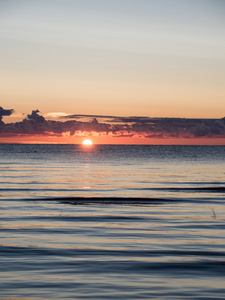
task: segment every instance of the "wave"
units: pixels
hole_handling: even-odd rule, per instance
[[[87,274],[108,274],[109,270],[111,274],[118,274],[118,272],[125,274],[131,272],[137,274],[150,273],[165,273],[177,277],[178,274],[182,276],[195,275],[197,274],[205,277],[215,275],[224,277],[224,271],[225,263],[223,259],[225,254],[217,251],[174,251],[161,250],[157,251],[139,250],[122,251],[124,250],[76,249],[46,249],[35,247],[18,247],[0,246],[1,257],[7,258],[13,256],[14,258],[22,256],[27,257],[26,264],[22,261],[18,261],[11,265],[10,271],[21,269],[26,272],[30,270],[43,270],[44,267],[47,270],[53,269],[54,273],[62,268],[68,274],[81,271]],[[152,261],[142,258],[149,258],[151,257],[160,257],[164,260]],[[2,265],[2,272],[9,271],[8,263]],[[60,257],[67,259],[60,259],[51,261],[53,257]],[[40,265],[39,259],[45,259],[44,265]],[[192,260],[185,261],[183,257],[190,257]],[[175,257],[176,261],[167,258]],[[28,257],[32,257],[29,261]],[[47,260],[49,256],[51,259]]]
[[[160,249],[154,250],[139,250],[131,249],[133,250],[102,249],[96,248],[98,249],[88,249],[70,248],[64,249],[66,248],[52,248],[32,247],[12,246],[4,245],[0,245],[0,251],[2,256],[8,256],[13,253],[15,256],[17,253],[18,257],[22,252],[24,256],[43,255],[53,255],[70,257],[91,256],[107,256],[112,255],[118,257],[130,257],[128,256],[137,257],[150,257],[169,256],[182,257],[180,256],[205,257],[209,258],[212,257],[225,257],[225,252],[219,251],[211,251],[189,250],[158,250]]]
[[[88,195],[83,197],[77,196],[66,197],[66,196],[57,197],[45,196],[41,197],[37,197],[15,198],[11,198],[10,201],[29,201],[34,202],[32,201],[45,202],[55,202],[67,205],[78,205],[76,206],[85,205],[108,205],[131,206],[150,206],[171,204],[182,203],[199,203],[216,204],[220,204],[225,199],[216,197],[211,198],[207,197],[201,198],[193,198],[187,197],[183,198],[175,197],[177,198],[167,197],[125,197],[114,197],[100,196],[102,197],[94,196],[90,196]]]
[[[110,189],[105,190],[103,189],[92,188],[91,190],[98,192],[104,191],[108,191],[110,192],[114,191],[121,190],[148,191],[152,191],[173,192],[184,192],[182,191],[189,192],[208,192],[225,193],[225,187],[216,186],[212,187],[213,186],[209,186],[207,187],[158,187],[148,187],[126,187]],[[47,191],[66,192],[87,191],[90,189],[80,188],[0,188],[0,192],[17,191],[29,191],[33,192],[40,191],[46,192]]]

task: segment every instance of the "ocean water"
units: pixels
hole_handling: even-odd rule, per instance
[[[0,299],[184,299],[225,299],[225,146],[180,146],[96,145],[92,147],[85,147],[77,145],[26,145],[0,144]]]

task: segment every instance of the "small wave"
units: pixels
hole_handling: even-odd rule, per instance
[[[0,192],[36,192],[72,192],[89,192],[89,189],[81,188],[75,188],[77,189],[71,188],[68,189],[64,188],[0,188]],[[104,190],[100,189],[93,189],[93,191],[97,192],[101,192]],[[108,192],[116,191],[116,189],[107,189]]]
[[[53,198],[49,198],[44,200],[50,200],[59,201],[64,204],[77,205],[91,205],[95,204],[106,205],[136,205],[140,206],[142,205],[159,204],[175,202],[181,201],[179,199],[159,198],[149,198],[129,197],[57,197]]]
[[[189,250],[137,250],[133,249],[131,250],[99,249],[88,249],[70,248],[66,249],[58,248],[52,248],[32,247],[12,246],[0,245],[1,256],[10,256],[11,254],[20,256],[21,252],[24,255],[29,256],[44,255],[49,256],[53,255],[70,257],[95,256],[104,256],[127,257],[159,257],[164,256],[162,257],[168,256],[183,257],[188,256],[206,258],[221,257],[225,258],[225,252],[217,251],[211,251]]]
[[[172,192],[208,192],[225,193],[225,187],[217,186],[210,186],[206,187],[163,187],[159,188],[155,187],[139,187],[141,188],[135,187],[127,187],[119,188],[119,190],[124,190],[145,191],[151,191]],[[59,192],[73,192],[80,191],[84,192],[87,189],[81,188],[0,188],[0,191],[4,192],[7,191],[29,191],[34,192],[38,191],[49,192],[47,191],[54,192],[52,191]],[[100,192],[104,190],[100,189],[92,188],[93,191]],[[110,192],[118,190],[118,188],[116,189],[108,189],[106,190]]]
[[[175,277],[179,274],[181,276],[185,275],[185,277],[198,274],[205,277],[215,275],[224,277],[224,271],[225,263],[223,259],[225,253],[209,251],[199,253],[199,251],[131,251],[106,250],[92,249],[47,249],[35,247],[8,247],[0,246],[1,256],[7,258],[13,256],[16,258],[22,255],[33,259],[27,259],[26,263],[18,261],[11,265],[11,271],[21,269],[27,271],[35,269],[36,270],[45,268],[47,270],[52,269],[52,272],[56,272],[58,269],[62,269],[68,273],[66,274],[82,271],[88,274],[104,274],[109,272],[116,274],[120,273],[127,274],[130,272],[138,274],[149,273],[149,272],[157,274],[162,272]],[[142,261],[143,257],[157,257],[155,256],[164,258],[164,261]],[[67,260],[47,260],[48,257],[65,257]],[[8,263],[2,264],[2,271],[9,271]],[[185,261],[183,258],[189,256],[192,260]],[[176,261],[168,259],[168,257],[175,257]],[[40,259],[43,260],[40,266]],[[34,259],[38,257],[37,261]],[[69,259],[67,258],[73,258],[73,260]],[[85,258],[84,260],[79,258]]]
[[[103,195],[101,196],[69,196],[71,197],[64,196],[58,197],[42,196],[31,197],[27,196],[22,198],[18,196],[14,198],[12,196],[9,201],[30,201],[56,202],[67,205],[108,205],[131,206],[150,206],[171,204],[180,203],[200,203],[204,202],[210,204],[214,204],[221,203],[221,201],[224,201],[224,198],[216,197],[211,198],[207,197],[202,198],[187,197],[183,198],[175,197],[177,198],[171,197],[124,197],[108,197]]]
[[[215,186],[214,187],[210,186],[208,187],[174,187],[150,188],[128,188],[126,189],[133,190],[142,190],[157,191],[174,192],[211,192],[215,192],[224,193],[225,191],[225,187]]]

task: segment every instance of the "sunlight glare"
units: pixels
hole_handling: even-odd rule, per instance
[[[82,145],[87,146],[91,146],[93,144],[91,140],[87,139],[83,141],[82,144]]]

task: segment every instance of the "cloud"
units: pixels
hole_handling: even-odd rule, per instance
[[[107,119],[111,119],[116,118],[115,116],[101,115],[94,115],[78,114],[69,114],[71,115],[67,115],[66,118],[73,119],[89,118],[94,118]]]
[[[50,112],[52,113],[48,113],[43,116],[48,119],[52,119],[53,117],[53,119],[64,118],[68,117],[68,114],[63,112]]]
[[[104,136],[109,135],[115,137],[128,137],[126,138],[138,137],[148,139],[159,138],[163,139],[174,138],[212,138],[218,137],[225,138],[225,118],[219,119],[197,119],[175,118],[157,118],[130,116],[126,117],[99,115],[69,115],[62,113],[52,113],[51,117],[59,115],[60,119],[52,120],[47,120],[41,115],[39,110],[36,109],[24,119],[20,122],[5,124],[1,121],[0,132],[1,134],[18,135],[47,135],[66,136],[68,137],[80,135],[99,136]],[[0,106],[0,121],[3,116],[10,116],[14,110],[10,109],[4,109]],[[61,117],[65,118],[67,120],[61,121]],[[44,116],[50,116],[48,114]]]
[[[37,113],[41,112],[37,109],[38,110],[33,110],[32,113],[27,115],[27,117],[29,120],[33,120],[38,123],[42,123],[45,122],[45,118],[42,116],[41,116]]]
[[[151,118],[147,117],[139,117],[135,116],[125,117],[116,116],[102,115],[94,115],[76,114],[71,114],[73,115],[69,115],[65,116],[65,118],[78,120],[83,119],[89,119],[94,118],[98,119],[103,120],[108,123],[132,123],[137,122],[144,123],[151,122]]]
[[[9,116],[15,111],[12,109],[3,109],[0,105],[0,124],[3,123],[4,124],[2,120],[3,118],[3,116]]]

